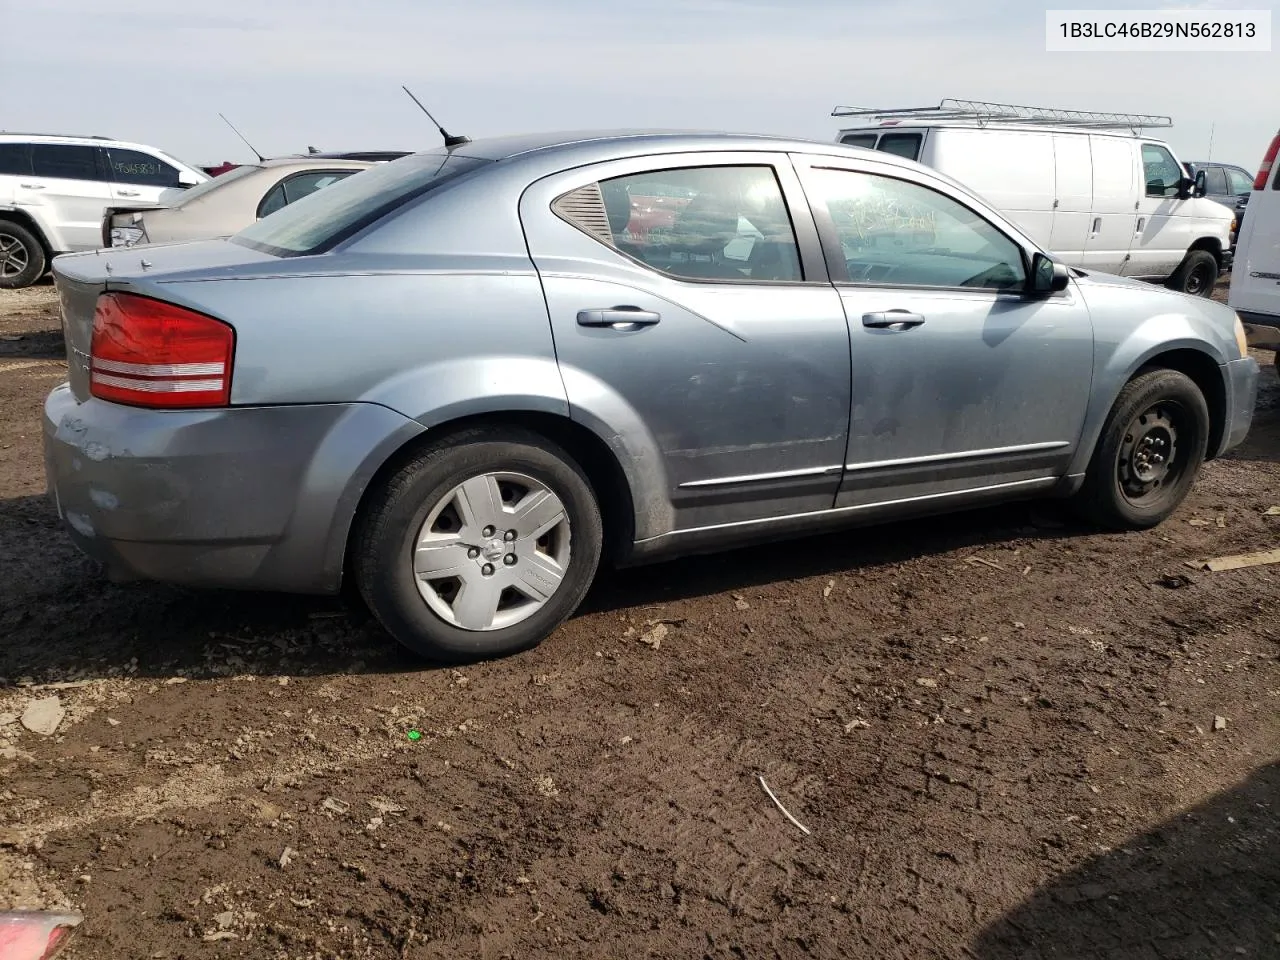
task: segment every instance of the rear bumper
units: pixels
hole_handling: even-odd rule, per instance
[[[423,428],[386,407],[370,404],[324,404],[195,411],[147,411],[93,399],[79,403],[65,384],[50,392],[44,406],[43,443],[49,492],[76,546],[120,576],[203,586],[330,594],[339,588],[347,533],[361,496],[376,470],[394,450]]]
[[[1226,426],[1221,447],[1217,452],[1219,456],[1239,445],[1245,440],[1251,426],[1258,392],[1259,368],[1257,361],[1250,356],[1223,365],[1227,383],[1227,395],[1228,405]]]

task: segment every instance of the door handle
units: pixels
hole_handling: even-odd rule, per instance
[[[123,190],[119,190],[118,193],[121,196],[134,197],[140,195],[140,191]]]
[[[1146,217],[1140,217],[1136,223],[1135,236],[1141,236],[1145,225]]]
[[[618,330],[626,330],[655,325],[660,321],[660,314],[631,306],[617,306],[609,308],[588,309],[580,310],[577,314],[577,325],[588,327],[607,327]]]
[[[41,190],[46,188],[44,184],[26,183],[20,183],[19,186],[26,189],[37,190]]]
[[[922,315],[899,309],[863,314],[862,321],[863,326],[874,328],[890,328],[909,329],[923,324],[926,318]]]
[[[1090,236],[1092,238],[1096,238],[1099,234],[1101,229],[1102,223],[1101,217],[1096,217],[1093,221]]]

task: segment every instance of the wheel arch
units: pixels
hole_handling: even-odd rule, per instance
[[[636,493],[631,479],[608,443],[588,427],[566,416],[545,411],[512,409],[469,414],[440,422],[409,438],[383,461],[364,488],[342,539],[342,579],[345,586],[352,584],[351,569],[355,538],[377,492],[399,470],[425,447],[453,434],[479,427],[519,427],[542,436],[564,449],[578,464],[586,475],[600,507],[605,538],[602,555],[615,563],[625,563],[635,538],[636,516]]]
[[[1221,368],[1214,358],[1202,351],[1191,348],[1182,347],[1161,352],[1143,361],[1126,379],[1125,383],[1146,372],[1157,369],[1168,369],[1183,373],[1194,382],[1204,397],[1209,411],[1210,426],[1205,458],[1212,461],[1217,455],[1222,445],[1227,427],[1228,400],[1227,387]]]
[[[32,233],[41,245],[46,258],[46,269],[56,254],[43,228],[27,211],[13,207],[0,207],[0,221],[10,221],[23,227]]]
[[[1188,248],[1187,253],[1204,250],[1212,255],[1221,270],[1224,259],[1224,249],[1220,239],[1212,236],[1202,236],[1194,241]]]

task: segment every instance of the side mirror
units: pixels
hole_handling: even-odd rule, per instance
[[[1195,174],[1194,180],[1193,194],[1196,198],[1206,196],[1207,188],[1207,175],[1205,171],[1201,170]]]
[[[1186,177],[1178,179],[1176,186],[1176,199],[1187,199],[1191,197],[1199,182],[1201,174],[1194,179]]]
[[[1038,252],[1033,257],[1031,274],[1028,279],[1027,292],[1033,296],[1047,296],[1067,289],[1070,281],[1070,274],[1067,266],[1054,260],[1042,253]]]
[[[184,188],[194,186],[201,182],[194,175],[189,172],[184,170],[180,170],[178,176],[178,185]]]

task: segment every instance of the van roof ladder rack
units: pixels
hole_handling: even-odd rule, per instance
[[[1136,133],[1145,128],[1172,127],[1172,119],[1166,116],[1082,111],[994,103],[971,100],[943,99],[937,107],[875,108],[837,106],[832,112],[832,117],[866,117],[884,120],[892,119],[969,120],[984,125],[991,123],[1081,127],[1097,129],[1129,129]]]

